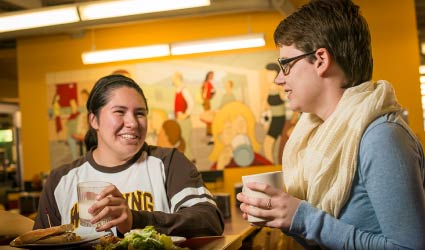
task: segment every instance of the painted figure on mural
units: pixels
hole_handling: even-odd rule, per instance
[[[221,108],[228,103],[235,101],[236,101],[236,98],[233,92],[234,84],[235,83],[231,80],[227,80],[224,84],[225,93],[223,95],[221,100],[220,105],[219,107]]]
[[[73,135],[77,133],[77,128],[78,118],[80,114],[78,110],[77,102],[75,99],[71,99],[70,102],[70,108],[71,112],[67,119],[66,124],[67,128],[66,133],[66,141],[68,145],[69,149],[71,153],[72,159],[77,159],[79,156],[79,151],[78,144],[73,137]]]
[[[204,81],[201,88],[201,95],[203,103],[202,103],[205,114],[211,111],[211,100],[214,96],[216,91],[212,83],[212,81],[214,77],[214,72],[212,71],[208,71],[207,73]],[[209,121],[204,121],[206,124],[206,133],[207,137],[212,135],[211,126],[211,122]]]
[[[87,114],[87,110],[85,106],[82,104],[86,103],[89,95],[89,93],[87,89],[83,89],[79,92],[80,94],[79,98],[80,102],[79,101],[80,105],[78,105],[77,109],[78,115],[76,119],[76,124],[75,133],[71,134],[72,139],[74,139],[78,147],[78,155],[82,155],[86,150],[84,146],[84,136],[88,129]]]
[[[148,120],[149,125],[147,129],[146,142],[150,144],[151,145],[157,145],[158,137],[159,132],[161,131],[163,122],[167,120],[168,118],[168,114],[165,110],[157,108],[151,108],[147,118]]]
[[[53,117],[55,121],[55,131],[59,139],[59,135],[58,135],[62,130],[63,128],[61,118],[61,110],[60,101],[59,103],[60,98],[59,94],[55,94],[53,98],[52,105]]]
[[[163,147],[173,148],[177,148],[180,152],[184,153],[185,152],[186,144],[184,139],[182,136],[182,131],[178,122],[174,120],[169,119],[164,122],[158,134],[157,141],[157,145]]]
[[[132,77],[131,73],[127,70],[123,69],[118,69],[114,70],[111,74],[112,75],[122,75],[130,78]]]
[[[193,98],[188,89],[184,86],[182,73],[178,72],[175,72],[172,78],[172,81],[175,88],[174,111],[175,119],[179,124],[182,132],[182,136],[187,144],[186,148],[184,153],[189,160],[195,161],[190,146],[190,139],[192,128],[191,116],[194,104]]]
[[[212,125],[212,131],[214,142],[214,146],[212,151],[208,158],[210,161],[214,162],[211,169],[220,169],[234,167],[240,167],[264,165],[271,165],[272,163],[258,153],[260,149],[260,145],[255,136],[255,118],[250,108],[243,103],[238,101],[235,101],[227,104],[221,109],[216,112]]]
[[[276,143],[280,136],[286,120],[285,114],[286,110],[285,105],[285,93],[282,87],[274,83],[274,81],[280,70],[279,64],[275,63],[270,63],[266,65],[266,79],[268,87],[267,94],[264,103],[264,111],[269,111],[270,115],[270,121],[268,125],[267,132],[263,142],[263,150],[266,158],[270,161],[274,163],[279,162],[277,148],[278,150],[278,144]]]

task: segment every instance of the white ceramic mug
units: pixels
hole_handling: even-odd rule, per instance
[[[260,192],[254,191],[246,187],[246,184],[250,182],[257,182],[271,185],[271,186],[279,189],[283,189],[283,172],[281,171],[276,171],[274,172],[269,172],[251,175],[242,176],[243,187],[243,191],[242,192],[246,195],[251,197],[262,198],[269,198],[269,196],[264,193]],[[248,215],[248,221],[252,223],[261,222],[265,222],[265,220],[264,219]]]

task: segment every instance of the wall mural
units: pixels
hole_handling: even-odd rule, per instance
[[[90,69],[47,73],[46,78],[48,89],[47,107],[49,114],[49,131],[51,167],[54,168],[69,162],[85,153],[83,139],[87,127],[85,103],[93,84],[102,76],[114,73],[125,74],[140,84],[148,100],[149,111],[148,122],[147,143],[167,147],[175,147],[195,163],[199,170],[220,170],[224,168],[281,164],[281,151],[298,116],[287,108],[288,104],[282,87],[272,83],[280,69],[276,62],[277,52],[273,51],[212,56],[189,59],[129,64],[110,67],[100,67]]]

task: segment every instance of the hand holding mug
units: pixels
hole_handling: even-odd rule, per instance
[[[284,229],[289,229],[296,210],[300,204],[301,200],[289,195],[283,191],[283,176],[281,171],[273,172],[247,176],[242,176],[243,184],[243,192],[238,194],[237,198],[241,203],[240,207],[244,217],[246,219],[251,223],[256,225],[263,226],[274,227]]]
[[[110,183],[104,182],[86,182],[78,184],[79,189],[79,203],[80,223],[83,226],[95,226],[97,231],[102,231],[107,230],[114,226],[122,233],[128,232],[131,228],[132,224],[132,215],[127,203],[122,194],[116,187]],[[84,193],[84,187],[93,185],[93,184],[97,186],[96,194],[94,197],[93,193],[86,195],[89,199],[84,200],[83,195],[80,195],[80,193]]]

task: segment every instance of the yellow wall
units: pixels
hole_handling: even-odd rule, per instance
[[[420,139],[423,146],[425,141],[422,114],[419,75],[420,56],[414,4],[413,0],[404,1],[392,0],[355,0],[361,7],[362,12],[368,22],[372,37],[372,46],[374,61],[374,69],[373,78],[376,80],[385,79],[393,83],[399,101],[409,112],[409,124]]]
[[[85,69],[98,66],[86,66],[81,63],[81,53],[91,49],[94,41],[97,49],[102,49],[170,42],[234,35],[245,34],[249,31],[266,33],[267,42],[266,48],[250,50],[275,49],[272,38],[273,31],[278,23],[283,17],[277,13],[248,13],[242,14],[183,19],[167,20],[100,29],[86,33],[82,38],[72,38],[66,35],[47,36],[35,38],[19,39],[17,44],[18,64],[19,93],[22,116],[22,132],[24,167],[24,179],[30,179],[33,175],[50,169],[49,162],[48,123],[46,88],[46,73],[59,71]],[[418,67],[419,63],[419,53],[414,14],[414,0],[402,1],[378,1],[358,0],[364,14],[369,21],[372,34],[375,66],[374,79],[384,78],[390,80],[394,85],[400,101],[410,112],[410,123],[416,134],[423,138],[422,114],[420,100]],[[170,58],[160,58],[154,60],[161,60]],[[110,66],[115,64],[104,64]]]

